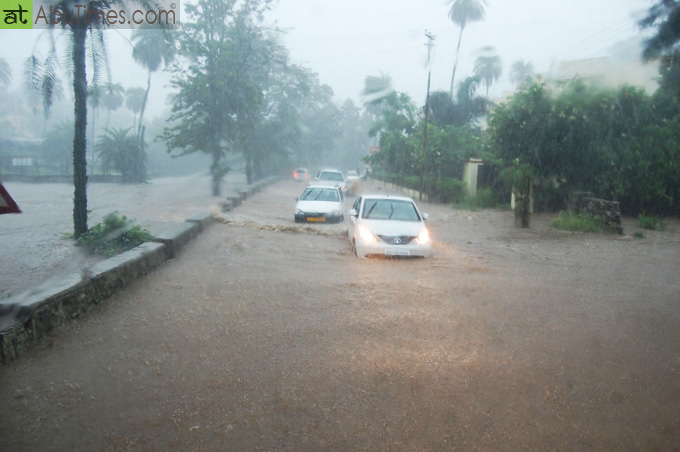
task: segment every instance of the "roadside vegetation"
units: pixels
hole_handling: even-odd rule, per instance
[[[503,74],[503,62],[489,45],[477,54],[472,74],[456,74],[458,50],[452,72],[450,90],[429,92],[423,106],[397,90],[389,74],[366,76],[362,104],[335,100],[332,88],[323,84],[313,70],[293,63],[276,27],[266,22],[266,13],[276,5],[268,0],[197,0],[188,4],[181,29],[138,30],[132,35],[130,58],[148,71],[146,86],[124,87],[109,80],[102,24],[65,27],[72,44],[66,55],[73,73],[64,78],[74,80],[73,118],[46,132],[46,143],[41,152],[55,162],[50,170],[74,178],[74,238],[87,233],[87,164],[99,164],[101,172],[117,172],[125,182],[138,183],[147,179],[147,151],[181,157],[202,154],[212,176],[212,195],[220,195],[223,176],[232,169],[234,157],[242,161],[248,182],[274,174],[283,175],[296,166],[336,165],[346,170],[368,165],[373,177],[426,193],[430,200],[473,208],[507,204],[514,193],[523,227],[529,227],[528,206],[531,193],[535,210],[556,212],[565,207],[570,191],[590,191],[600,198],[618,201],[623,215],[667,216],[680,214],[680,49],[679,3],[658,0],[638,25],[647,32],[643,58],[660,62],[659,89],[650,93],[637,86],[606,87],[575,78],[563,83],[537,77],[530,62],[519,60],[509,65],[514,92],[500,102],[489,99],[489,89]],[[26,84],[37,96],[34,105],[42,104],[46,127],[52,105],[66,98],[57,65],[60,58],[54,45],[44,55],[30,55],[25,64]],[[144,119],[153,74],[164,67],[172,73],[173,96],[170,110],[156,123]],[[483,20],[488,4],[481,0],[451,0],[448,16],[459,29],[458,47],[465,28]],[[484,160],[477,180],[480,194],[469,199],[463,179],[466,164],[472,158]],[[118,110],[127,110],[128,122],[109,124]],[[0,83],[6,84],[12,75],[0,59]],[[107,111],[106,121],[98,120],[97,111]],[[121,2],[90,2],[109,7]]]
[[[132,249],[140,245],[153,239],[152,233],[136,224],[124,215],[120,216],[114,212],[105,216],[102,222],[97,224],[77,239],[77,244],[87,249],[90,253],[103,256],[110,257]]]
[[[570,211],[560,211],[555,219],[553,219],[552,224],[555,228],[565,230],[577,232],[601,232],[606,230],[605,226],[595,218],[589,215]]]

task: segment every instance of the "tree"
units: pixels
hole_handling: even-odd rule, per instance
[[[4,58],[0,58],[0,83],[9,86],[12,80],[12,72],[10,66]]]
[[[116,110],[122,106],[125,98],[124,96],[125,90],[121,84],[108,82],[103,87],[103,92],[101,100],[101,104],[108,110],[107,120],[105,128],[108,128],[111,112]]]
[[[93,65],[93,83],[96,85],[102,69],[107,65],[106,49],[102,29],[108,27],[108,23],[88,19],[93,12],[121,9],[125,6],[122,0],[89,1],[86,8],[74,8],[72,1],[62,0],[49,5],[51,14],[61,17],[61,26],[68,29],[71,39],[71,46],[69,57],[73,71],[74,109],[75,120],[74,125],[73,153],[74,179],[74,238],[78,238],[87,231],[87,173],[86,150],[87,102],[86,49],[87,35],[91,35],[90,48]],[[56,58],[56,48],[53,46],[45,60],[41,62],[34,54],[27,61],[28,84],[34,92],[41,93],[47,112],[53,101]],[[136,0],[137,3],[150,10],[160,9],[154,0]]]
[[[99,155],[102,163],[103,171],[107,174],[112,168],[120,172],[124,183],[138,183],[143,182],[146,178],[146,161],[144,152],[136,136],[128,135],[132,128],[126,129],[106,129],[104,135],[100,136],[95,145],[95,150]]]
[[[244,136],[254,125],[261,108],[263,95],[261,87],[255,82],[259,69],[253,69],[268,59],[266,46],[260,45],[261,27],[264,12],[269,9],[269,2],[265,0],[237,0],[226,2],[215,0],[199,0],[196,4],[187,6],[188,22],[184,22],[180,42],[180,54],[187,58],[188,67],[175,66],[172,83],[178,90],[169,123],[161,136],[166,143],[170,152],[177,152],[182,155],[199,151],[211,155],[212,192],[215,197],[220,195],[222,177],[230,170],[224,159],[226,152],[242,142]]]
[[[143,88],[139,87],[133,87],[126,90],[125,100],[125,104],[128,109],[132,111],[134,116],[133,123],[133,128],[136,129],[137,123],[137,114],[141,111],[144,101],[144,97],[146,92]]]
[[[486,0],[452,0],[449,12],[449,17],[460,29],[456,51],[456,55],[452,75],[450,87],[450,96],[453,97],[455,77],[457,68],[463,32],[468,23],[483,20],[485,13]]]
[[[512,65],[510,71],[510,80],[512,84],[516,87],[523,84],[531,81],[535,73],[533,63],[522,60],[516,60]]]
[[[678,43],[680,39],[680,0],[660,0],[657,4],[650,8],[647,17],[639,22],[641,29],[650,29],[655,28],[656,32],[645,42],[643,50],[643,58],[648,61],[655,60],[660,60],[661,88],[670,93],[675,98],[676,102],[680,100],[680,47]]]
[[[143,27],[135,30],[131,38],[134,44],[133,49],[133,58],[144,67],[148,70],[147,82],[147,86],[139,112],[140,116],[136,131],[143,145],[143,117],[151,86],[151,75],[159,69],[162,64],[166,66],[175,58],[175,49],[173,45],[173,36],[165,29]]]
[[[487,53],[479,56],[475,61],[474,68],[474,72],[477,77],[479,77],[486,87],[486,96],[488,99],[488,92],[491,85],[494,81],[498,80],[502,72],[502,65],[500,57],[492,53],[494,49],[490,48],[482,49]]]
[[[476,95],[480,80],[477,76],[465,78],[458,86],[453,100],[445,91],[436,91],[431,94],[430,99],[430,112],[432,116],[432,122],[437,126],[443,128],[451,125],[459,127],[469,125],[479,118],[485,115],[488,110],[489,102],[486,98]]]
[[[650,8],[647,16],[638,23],[642,29],[656,28],[656,33],[645,42],[643,53],[643,57],[648,60],[656,59],[662,57],[673,57],[678,55],[678,41],[680,41],[680,1],[676,0],[659,0],[658,3]]]

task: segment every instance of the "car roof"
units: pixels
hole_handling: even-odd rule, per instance
[[[361,196],[364,199],[388,199],[404,201],[409,201],[415,203],[415,202],[412,198],[404,196],[399,196],[380,194],[366,194]]]
[[[339,189],[339,181],[313,181],[313,182],[308,183],[307,188],[328,188]]]
[[[343,172],[337,169],[329,168],[325,168],[327,169],[323,169],[319,172],[334,172],[341,173]]]

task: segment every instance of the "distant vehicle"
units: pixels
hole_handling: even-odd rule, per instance
[[[338,223],[344,221],[344,205],[345,197],[340,188],[333,184],[316,182],[309,185],[297,200],[294,216],[296,223],[309,222],[332,223]]]
[[[347,192],[347,181],[341,171],[333,169],[323,169],[315,178],[315,180],[335,183],[343,192]]]
[[[308,181],[310,178],[308,170],[305,168],[299,167],[301,168],[296,168],[293,172],[293,176],[294,180],[299,181]]]
[[[355,194],[361,191],[361,180],[360,176],[357,171],[351,170],[346,172],[347,188],[347,192],[351,194]]]
[[[426,214],[421,214],[414,201],[407,197],[384,195],[365,195],[357,198],[352,208],[349,212],[348,238],[355,256],[363,258],[373,255],[394,256],[407,256],[430,257],[432,252],[432,241],[424,221],[428,218]]]
[[[353,181],[361,179],[360,178],[360,176],[357,171],[351,170],[346,172],[346,180],[349,182]]]

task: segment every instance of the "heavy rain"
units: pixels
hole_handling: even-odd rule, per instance
[[[0,442],[2,450],[672,450],[680,448],[680,167],[677,2],[638,0],[591,2],[529,2],[521,9],[493,0],[330,2],[293,0],[202,0],[171,3],[86,2],[90,16],[70,2],[41,2],[53,12],[45,25],[39,3],[6,6],[0,33],[0,281]],[[145,17],[145,23],[92,21],[103,11],[122,17]],[[325,195],[302,200],[305,189]],[[148,18],[174,17],[168,26]]]

